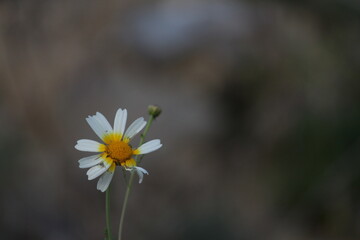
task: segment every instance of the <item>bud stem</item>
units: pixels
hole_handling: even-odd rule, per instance
[[[134,179],[135,171],[131,171],[131,172],[125,195],[121,214],[119,227],[118,240],[121,240],[122,238],[123,224],[124,222],[125,212],[132,185],[133,179]],[[154,115],[150,115],[149,119],[143,133],[141,135],[139,146],[140,146],[144,143],[146,134],[147,134],[154,119]],[[137,164],[141,162],[142,156],[136,155],[135,158],[135,160]]]

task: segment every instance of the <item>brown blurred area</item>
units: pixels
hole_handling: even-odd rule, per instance
[[[98,139],[84,119],[99,110],[112,124],[117,108],[127,108],[129,113],[128,123],[140,116],[145,116],[148,104],[159,104],[164,112],[153,124],[147,139],[160,138],[164,145],[162,149],[145,157],[141,165],[150,172],[142,184],[135,184],[130,199],[126,217],[124,239],[138,239],[307,240],[319,239],[336,240],[354,240],[360,238],[360,80],[360,4],[357,0],[253,1],[210,0],[182,1],[92,1],[41,1],[9,0],[0,2],[0,147],[2,155],[0,173],[0,239],[103,239],[105,224],[104,194],[96,190],[96,180],[88,182],[85,170],[78,168],[78,159],[87,155],[74,149],[75,142],[80,138]],[[125,186],[120,170],[111,185],[112,230],[116,236]]]

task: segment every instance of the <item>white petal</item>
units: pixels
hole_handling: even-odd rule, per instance
[[[161,146],[162,148],[162,144],[161,144],[159,139],[155,139],[145,143],[138,148],[139,154],[144,154],[152,152],[160,148]]]
[[[109,186],[110,183],[112,179],[114,174],[113,173],[115,172],[106,171],[99,179],[99,180],[97,184],[97,189],[103,192],[106,191]]]
[[[97,112],[96,115],[92,116],[89,116],[86,120],[90,126],[99,137],[99,138],[103,139],[103,137],[107,134],[112,132],[112,128],[108,121],[106,119],[101,113]]]
[[[105,117],[104,116],[104,115],[99,112],[97,112],[95,116],[97,117],[97,119],[102,126],[109,132],[112,132],[113,131],[112,127]]]
[[[102,152],[100,151],[99,151],[101,144],[95,141],[86,139],[80,139],[82,140],[78,140],[76,145],[75,146],[76,149],[80,151],[95,152]]]
[[[143,117],[139,117],[141,118],[136,119],[128,128],[125,133],[124,138],[130,139],[136,135],[138,133],[145,127],[146,123],[146,122]]]
[[[101,140],[103,136],[106,132],[106,131],[93,116],[90,116],[86,118],[86,120],[95,133],[99,136],[99,137]]]
[[[79,167],[82,168],[89,168],[94,166],[100,163],[101,161],[102,163],[102,158],[101,160],[100,155],[94,155],[92,156],[86,157],[81,159],[77,162],[79,162]]]
[[[149,175],[148,171],[141,167],[135,167],[136,169],[144,173],[145,174]]]
[[[143,179],[143,174],[148,174],[146,175],[150,174],[144,169],[140,167],[135,167],[135,169],[139,177],[139,184],[142,183]]]
[[[124,134],[125,127],[127,119],[127,111],[126,109],[122,110],[121,108],[119,109],[118,109],[115,117],[114,126],[114,132],[119,134],[122,135]]]
[[[97,165],[91,168],[87,171],[88,179],[88,180],[92,180],[103,174],[111,165],[112,164],[109,164],[104,161],[103,160],[102,164]]]

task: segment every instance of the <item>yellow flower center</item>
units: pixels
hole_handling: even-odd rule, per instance
[[[118,141],[112,141],[106,145],[106,149],[105,151],[107,155],[119,164],[126,161],[126,160],[130,159],[133,153],[133,151],[131,147],[126,143],[122,141],[116,140]]]

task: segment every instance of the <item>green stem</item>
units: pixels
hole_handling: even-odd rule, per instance
[[[130,178],[129,180],[129,184],[127,185],[127,189],[125,195],[123,204],[122,209],[120,220],[119,229],[119,238],[117,239],[121,240],[122,237],[123,225],[125,215],[125,211],[127,206],[128,199],[129,197],[132,184],[132,183],[134,176],[134,172],[131,172]]]
[[[145,128],[143,133],[141,134],[141,138],[139,144],[140,147],[144,142],[145,140],[145,137],[147,133],[148,132],[151,125],[154,119],[154,118],[151,114],[150,117]],[[136,157],[136,161],[137,159],[139,155],[137,155]]]
[[[126,208],[127,206],[128,200],[130,193],[135,172],[133,171],[131,171],[131,173],[127,187],[125,195],[121,214],[119,227],[118,240],[121,240],[122,238],[123,226]],[[145,128],[143,133],[141,135],[139,146],[140,146],[144,143],[145,139],[145,137],[154,119],[154,118],[151,114],[150,117]],[[140,161],[142,158],[139,159],[139,155],[136,155],[135,158],[136,163],[140,163]]]
[[[106,238],[107,240],[111,240],[112,236],[111,238],[110,221],[110,213],[109,215],[110,209],[110,185],[106,191],[106,198],[105,203],[106,201],[105,205],[106,209],[106,234],[105,232]]]

